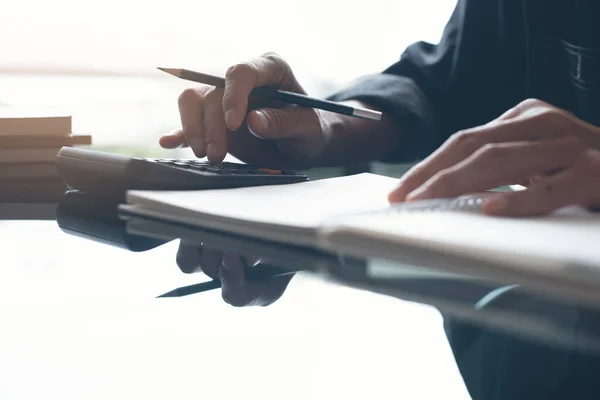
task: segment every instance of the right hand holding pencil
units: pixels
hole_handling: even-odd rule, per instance
[[[186,89],[178,99],[182,128],[162,137],[159,144],[166,148],[174,148],[189,145],[197,157],[207,157],[211,163],[220,163],[228,152],[246,163],[273,167],[302,169],[310,165],[311,159],[317,157],[325,146],[326,142],[328,122],[324,115],[329,113],[311,108],[301,107],[249,95],[253,88],[261,86],[271,86],[287,91],[306,94],[296,79],[289,65],[279,56],[272,54],[267,54],[249,61],[235,65],[229,68],[226,74],[225,89],[202,85],[194,89]]]
[[[251,279],[245,276],[245,271],[249,268],[260,268],[268,261],[256,256],[244,255],[234,252],[224,252],[216,250],[205,245],[181,241],[177,255],[177,264],[182,272],[187,273],[202,272],[214,280],[221,280],[221,292],[223,300],[234,307],[257,306],[266,306],[272,304],[282,296],[293,277],[291,273],[285,275]]]

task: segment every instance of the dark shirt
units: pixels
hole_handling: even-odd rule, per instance
[[[363,78],[355,84],[331,96],[335,100],[362,100],[381,109],[402,127],[404,138],[399,148],[387,161],[411,162],[424,158],[438,147],[455,132],[487,123],[527,98],[537,98],[569,111],[590,122],[600,126],[600,0],[460,0],[445,29],[440,43],[436,45],[420,42],[411,45],[404,52],[399,61],[381,73]]]
[[[406,49],[399,61],[381,73],[363,78],[353,85],[331,97],[335,100],[361,100],[379,108],[401,126],[404,136],[400,146],[386,161],[415,161],[426,157],[457,131],[487,123],[527,98],[537,98],[569,111],[589,122],[600,126],[600,0],[460,0],[445,29],[440,44],[416,43]],[[600,399],[600,380],[595,376],[600,369],[600,357],[583,351],[561,349],[446,318],[446,331],[459,368],[473,399],[547,400],[552,399]],[[573,330],[575,339],[578,332],[592,325],[600,331],[600,316],[573,308]]]

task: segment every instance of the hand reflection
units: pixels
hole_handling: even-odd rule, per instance
[[[282,296],[294,274],[249,280],[245,276],[244,269],[255,268],[266,264],[266,260],[255,256],[236,254],[232,252],[226,252],[218,251],[196,243],[181,241],[177,255],[177,263],[182,272],[189,274],[199,272],[203,272],[212,279],[220,279],[222,287],[222,296],[225,302],[235,307],[254,306],[264,306],[272,304]]]

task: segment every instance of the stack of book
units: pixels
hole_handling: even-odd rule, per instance
[[[89,145],[91,141],[91,135],[76,135],[72,133],[72,119],[70,115],[59,115],[47,111],[18,109],[10,107],[0,107],[0,219],[53,219],[57,205],[67,188],[59,177],[55,164],[56,155],[62,146]]]

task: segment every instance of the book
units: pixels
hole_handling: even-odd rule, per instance
[[[11,180],[27,178],[58,178],[59,176],[58,171],[54,162],[44,162],[40,163],[11,163],[3,164],[0,168],[0,188],[2,185],[2,180]]]
[[[23,202],[30,203],[38,203],[59,202],[67,189],[67,187],[59,177],[53,177],[55,178],[43,179],[38,178],[30,179],[0,180],[0,202],[9,203]]]
[[[51,110],[21,108],[15,107],[0,107],[0,135],[19,135],[24,134],[47,135],[67,135],[72,133],[72,116],[68,115]]]
[[[31,149],[27,148],[28,149],[0,149],[0,168],[4,168],[3,164],[14,163],[31,163],[54,162],[60,149],[61,148],[35,148]]]
[[[90,145],[92,143],[92,139],[91,135],[73,135],[53,136],[29,134],[23,134],[19,135],[0,135],[0,149],[12,149],[35,148],[59,148],[63,146]]]
[[[444,272],[484,277],[505,282],[528,282],[536,286],[541,282],[574,290],[585,289],[599,301],[600,284],[600,215],[576,207],[566,208],[551,215],[533,218],[505,218],[486,216],[476,210],[486,195],[479,195],[458,203],[453,199],[440,199],[436,207],[429,201],[389,206],[386,196],[396,183],[395,179],[369,174],[360,175],[278,186],[183,192],[155,191],[128,191],[126,204],[120,207],[124,214],[136,215],[258,238],[281,243],[305,246],[335,253],[340,252],[357,257],[376,257],[421,265]]]

